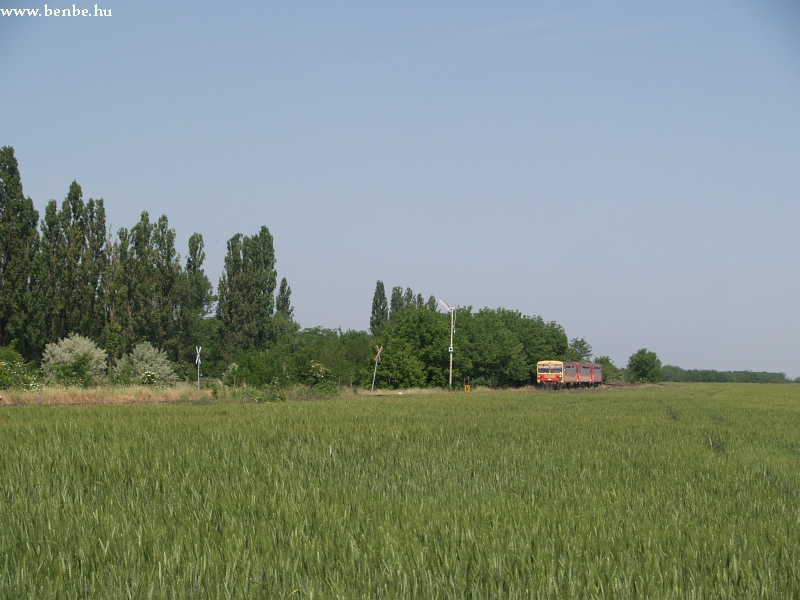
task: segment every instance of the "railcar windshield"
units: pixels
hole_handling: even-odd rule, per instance
[[[562,373],[562,364],[542,364],[538,366],[538,373]]]

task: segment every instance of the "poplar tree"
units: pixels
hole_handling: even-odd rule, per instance
[[[378,279],[373,297],[370,321],[370,330],[373,335],[378,335],[389,319],[389,309],[384,285],[382,281]]]
[[[138,341],[149,341],[156,346],[157,328],[152,313],[157,310],[157,282],[153,241],[154,225],[150,222],[148,211],[142,211],[139,222],[131,228],[127,259],[123,263],[127,297],[127,309],[130,320],[130,331],[126,338],[125,353],[129,352]]]
[[[116,241],[107,238],[105,250],[107,269],[104,281],[104,305],[105,315],[104,319],[103,346],[109,353],[109,362],[113,363],[133,347],[132,315],[129,309],[129,299],[128,284],[129,272],[130,236],[127,229],[121,228],[118,232]]]
[[[253,236],[234,235],[228,242],[223,272],[219,279],[217,313],[220,323],[220,342],[223,352],[229,355],[246,350],[260,350],[265,348],[270,337],[275,302],[276,272],[273,239],[266,226],[262,226],[258,234]]]
[[[40,250],[37,262],[37,285],[32,298],[37,307],[36,322],[45,343],[57,342],[72,332],[97,340],[104,330],[104,281],[107,265],[107,256],[105,251],[106,225],[103,201],[91,199],[84,204],[81,186],[73,181],[59,211],[56,200],[49,200],[41,226]]]
[[[291,321],[293,320],[293,309],[290,302],[291,289],[287,282],[285,276],[281,281],[276,301],[276,313],[281,314],[286,320]]]
[[[153,315],[155,334],[153,338],[144,340],[149,342],[157,348],[166,351],[174,360],[178,360],[180,351],[179,326],[178,318],[181,299],[180,295],[181,287],[180,277],[182,272],[179,260],[179,256],[175,248],[176,230],[169,227],[167,216],[161,215],[153,230],[152,243],[152,254],[154,262],[155,283],[154,310]]]
[[[286,278],[282,278],[277,295],[276,302],[275,315],[273,319],[273,325],[272,340],[277,347],[287,347],[292,344],[300,327],[294,320],[293,315],[293,308],[290,301],[291,295],[291,288],[288,284]]]
[[[390,306],[390,319],[393,319],[396,315],[400,313],[404,307],[403,291],[401,286],[394,286],[391,293]]]
[[[36,273],[39,283],[35,292],[35,303],[37,309],[35,313],[36,327],[39,334],[39,339],[43,350],[44,344],[56,342],[70,332],[65,332],[65,292],[66,280],[65,269],[66,243],[56,201],[51,200],[47,203],[41,225],[40,251],[37,257]]]
[[[28,361],[38,355],[37,345],[33,339],[32,320],[31,288],[34,283],[34,267],[38,244],[38,234],[37,229],[39,217],[31,199],[24,197],[17,161],[12,147],[5,146],[0,149],[0,347],[16,342],[17,349]]]
[[[203,236],[199,233],[195,233],[189,238],[188,251],[183,279],[186,283],[186,294],[181,307],[184,314],[189,318],[185,327],[190,333],[198,328],[198,324],[209,314],[214,299],[212,285],[203,268],[205,257]]]
[[[203,269],[205,258],[203,235],[195,233],[189,238],[188,251],[185,266],[180,278],[179,309],[180,346],[176,360],[185,362],[195,360],[195,346],[202,346],[204,350],[204,356],[208,355],[209,348],[205,324],[205,318],[209,313],[214,300],[212,285]]]

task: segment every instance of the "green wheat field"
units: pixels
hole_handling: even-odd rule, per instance
[[[800,598],[800,385],[695,384],[560,392],[510,392],[383,396],[261,404],[216,402],[65,406],[13,406],[0,408],[0,598]]]

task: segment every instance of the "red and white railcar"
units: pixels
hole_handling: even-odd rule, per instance
[[[602,368],[599,364],[588,362],[546,360],[537,362],[537,385],[544,387],[560,388],[565,387],[596,387],[602,383]]]

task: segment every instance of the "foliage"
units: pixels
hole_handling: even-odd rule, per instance
[[[275,259],[272,236],[266,227],[262,226],[258,234],[253,236],[234,235],[228,242],[223,272],[219,280],[218,291],[217,317],[220,321],[220,342],[224,354],[230,356],[238,352],[253,350],[258,351],[266,349],[272,333],[271,326],[275,303],[274,292],[276,285]]]
[[[286,320],[291,322],[293,319],[293,310],[290,299],[291,297],[291,289],[285,277],[281,279],[280,285],[276,299],[275,309],[277,314],[281,314]]]
[[[103,332],[105,319],[103,303],[104,279],[107,264],[105,208],[102,199],[84,202],[81,186],[73,180],[60,209],[54,199],[48,202],[41,228],[40,252],[37,257],[37,273],[38,285],[33,296],[36,306],[35,323],[43,341],[52,341],[61,339],[71,332],[78,332],[91,339],[98,339]]]
[[[17,389],[30,390],[35,390],[39,387],[34,369],[30,365],[26,364],[22,356],[11,347],[0,347],[0,390]]]
[[[373,297],[371,314],[370,319],[370,332],[374,335],[378,335],[389,320],[389,311],[384,284],[378,279]]]
[[[399,286],[392,288],[390,303],[382,281],[376,282],[369,332],[300,327],[294,320],[290,287],[283,277],[275,294],[277,277],[272,235],[264,225],[255,236],[235,235],[229,240],[217,298],[203,268],[205,255],[202,235],[191,235],[184,268],[175,247],[176,234],[164,214],[154,222],[145,210],[132,228],[121,227],[114,237],[107,229],[103,199],[84,201],[81,185],[73,180],[62,203],[48,201],[41,223],[30,199],[23,197],[21,180],[12,147],[0,148],[0,345],[14,341],[25,361],[40,361],[45,347],[73,333],[98,342],[108,353],[108,364],[113,367],[143,341],[166,353],[180,379],[194,379],[196,345],[203,348],[203,376],[221,378],[231,360],[242,366],[236,380],[263,386],[276,379],[283,385],[307,384],[312,361],[331,371],[325,385],[331,388],[371,382],[373,347],[386,345],[377,384],[388,387],[444,387],[449,379],[449,325],[447,317],[438,312],[436,299]],[[587,357],[592,351],[588,343],[575,337],[569,344],[561,326],[504,309],[483,309],[473,314],[471,309],[459,309],[453,366],[453,381],[496,387],[523,386],[532,383],[535,361],[545,358]],[[83,357],[49,370],[48,377],[83,384],[91,380],[91,358]],[[113,372],[125,380],[126,367]],[[157,370],[151,370],[158,382],[163,379]],[[216,299],[216,313],[210,316]]]
[[[510,387],[534,384],[536,364],[539,360],[564,358],[568,351],[567,337],[562,327],[554,322],[545,322],[540,316],[530,317],[517,312],[499,308],[494,310],[485,308],[474,314],[469,307],[457,312],[455,350],[456,378],[463,377],[473,384],[494,387]]]
[[[177,287],[178,309],[178,347],[172,346],[175,353],[171,358],[177,362],[176,369],[183,379],[189,378],[195,370],[196,347],[201,347],[203,364],[213,363],[215,359],[216,336],[210,330],[208,317],[215,299],[211,282],[202,268],[205,258],[203,236],[195,232],[189,239],[189,252],[183,272],[179,274]]]
[[[17,161],[12,147],[0,147],[0,347],[8,345],[17,340],[20,351],[30,359],[38,353],[36,332],[32,328],[33,318],[33,292],[36,288],[35,263],[39,240],[37,230],[39,215],[34,209],[32,199],[24,197]]]
[[[372,355],[372,339],[366,332],[350,330],[343,332],[339,329],[328,329],[318,327],[307,328],[299,332],[293,351],[302,357],[299,363],[306,364],[315,361],[325,366],[330,372],[328,380],[332,383],[340,382],[343,386],[358,383],[369,366]],[[299,379],[294,382],[301,383]]]
[[[175,382],[176,377],[174,369],[165,352],[155,348],[148,342],[141,342],[135,346],[131,352],[120,359],[114,369],[114,377],[117,382],[125,384],[161,385]]]
[[[78,334],[73,333],[58,342],[46,345],[42,361],[42,369],[45,381],[70,386],[90,387],[99,383],[105,374],[107,354],[92,341]]]
[[[540,317],[527,317],[516,311],[484,308],[473,314],[471,307],[457,309],[453,361],[453,382],[460,388],[461,382],[493,387],[514,387],[534,383],[536,362],[548,358],[564,358],[568,352],[567,337],[562,328],[554,322],[547,323]],[[408,305],[399,294],[402,288],[395,287],[393,305],[400,303],[378,338],[384,347],[375,382],[378,387],[398,388],[419,387],[446,387],[449,380],[449,364],[450,318],[448,314],[438,312],[432,298],[425,303],[420,295]],[[361,382],[368,386],[372,376],[372,369],[363,369]],[[405,297],[414,298],[408,289]]]
[[[279,380],[276,379],[254,392],[253,399],[256,403],[261,402],[284,402],[287,400],[285,392]]]
[[[667,365],[663,367],[664,381],[675,382],[717,382],[740,383],[791,383],[784,373],[741,371],[689,370],[674,366]]]
[[[574,338],[570,341],[567,354],[565,358],[568,360],[582,362],[587,361],[591,361],[592,355],[592,346],[583,338]]]
[[[397,312],[393,312],[389,322],[380,338],[384,346],[377,372],[376,386],[390,388],[429,387],[446,387],[448,380],[448,351],[450,324],[449,316],[426,308],[405,307]],[[366,369],[362,372],[363,383],[367,384],[367,379],[371,380],[372,372]]]
[[[0,507],[0,554],[8,567],[0,569],[0,598],[234,597],[257,598],[794,598],[800,588],[798,521],[800,410],[797,386],[741,386],[706,384],[673,387],[546,393],[446,394],[316,402],[231,403],[64,407],[19,407],[0,418]]]
[[[655,353],[644,348],[639,350],[630,357],[627,368],[628,378],[631,382],[638,383],[656,383],[663,380],[663,374],[661,362]]]

